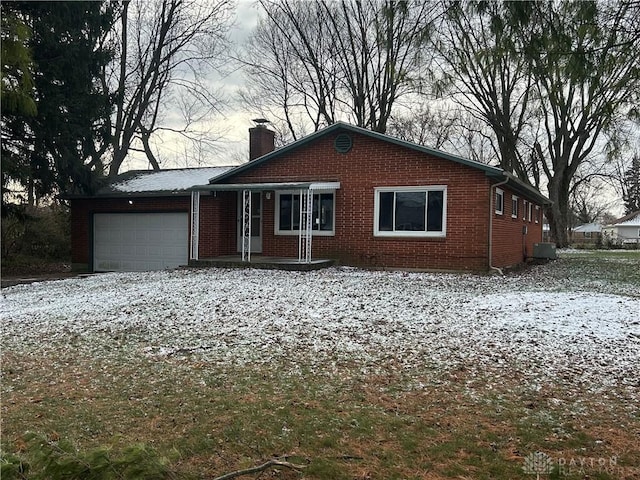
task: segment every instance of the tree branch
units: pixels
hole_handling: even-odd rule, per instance
[[[300,472],[307,468],[307,465],[301,465],[295,464],[285,461],[275,459],[267,462],[261,465],[231,472],[221,476],[216,477],[211,480],[228,480],[242,476],[262,472],[270,468],[281,467],[291,469]]]

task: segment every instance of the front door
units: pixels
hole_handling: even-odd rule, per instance
[[[262,253],[262,197],[261,192],[251,192],[251,253]],[[243,197],[242,192],[238,192],[237,225],[237,251],[242,252],[242,226],[243,204]]]

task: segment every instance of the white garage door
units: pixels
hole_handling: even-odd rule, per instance
[[[188,213],[144,213],[120,214],[94,214],[94,259],[93,266],[95,271],[137,271],[158,270],[187,264],[188,234]]]

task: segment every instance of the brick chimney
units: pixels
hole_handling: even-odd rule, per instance
[[[252,120],[256,123],[256,126],[249,129],[250,148],[249,155],[249,160],[251,161],[268,153],[275,149],[274,139],[276,133],[268,129],[265,124],[269,121],[262,118]]]

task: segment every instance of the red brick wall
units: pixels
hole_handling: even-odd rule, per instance
[[[489,265],[488,252],[489,216],[493,216],[493,241],[492,264],[501,268],[523,262],[525,253],[531,255],[534,243],[542,240],[542,224],[522,219],[522,211],[517,219],[511,219],[511,192],[504,187],[504,214],[497,216],[489,206],[493,191],[490,180],[482,171],[352,132],[353,148],[346,154],[337,153],[332,145],[336,134],[328,135],[229,179],[228,183],[302,181],[339,181],[342,187],[336,192],[335,236],[313,238],[313,257],[334,258],[348,264],[388,267],[467,270],[486,270]],[[375,187],[447,185],[446,238],[383,238],[374,236],[374,191]],[[92,214],[98,212],[164,212],[189,211],[190,196],[176,197],[72,200],[72,255],[74,264],[90,265],[90,250]],[[237,253],[237,192],[219,192],[215,194],[201,194],[199,241],[199,257],[206,258]],[[263,193],[263,255],[296,257],[298,253],[298,236],[275,236],[274,231],[275,194],[268,200]],[[528,232],[523,239],[522,226],[527,225]]]
[[[358,134],[352,134],[354,147],[346,154],[339,154],[333,147],[335,135],[330,135],[276,158],[227,180],[229,183],[293,181],[340,181],[341,187],[336,193],[335,237],[313,237],[313,257],[331,257],[350,264],[412,268],[457,269],[481,270],[488,268],[489,180],[483,172],[451,161],[428,156],[419,152]],[[447,207],[446,238],[388,238],[374,237],[374,188],[388,186],[424,186],[447,185]],[[263,255],[297,256],[297,236],[274,236],[273,214],[275,195],[269,200],[264,199]]]
[[[71,199],[72,262],[78,269],[85,269],[90,267],[91,259],[91,248],[93,220],[93,213],[116,213],[173,212],[189,212],[190,196],[180,197],[118,198]]]
[[[233,255],[237,252],[236,212],[237,196],[235,192],[217,192],[215,196],[202,193],[200,199],[199,254],[199,258],[210,258],[225,255]]]
[[[528,210],[525,210],[523,197],[502,186],[497,188],[504,190],[504,206],[502,215],[493,213],[493,243],[492,252],[493,266],[500,267],[514,266],[523,262],[533,254],[533,244],[542,241],[542,209],[539,210],[538,222],[536,224],[536,205],[532,205],[532,213],[531,220],[528,219]],[[512,200],[512,194],[518,197],[518,215],[513,219]],[[522,230],[526,226],[526,235]],[[493,211],[495,212],[495,205]]]

